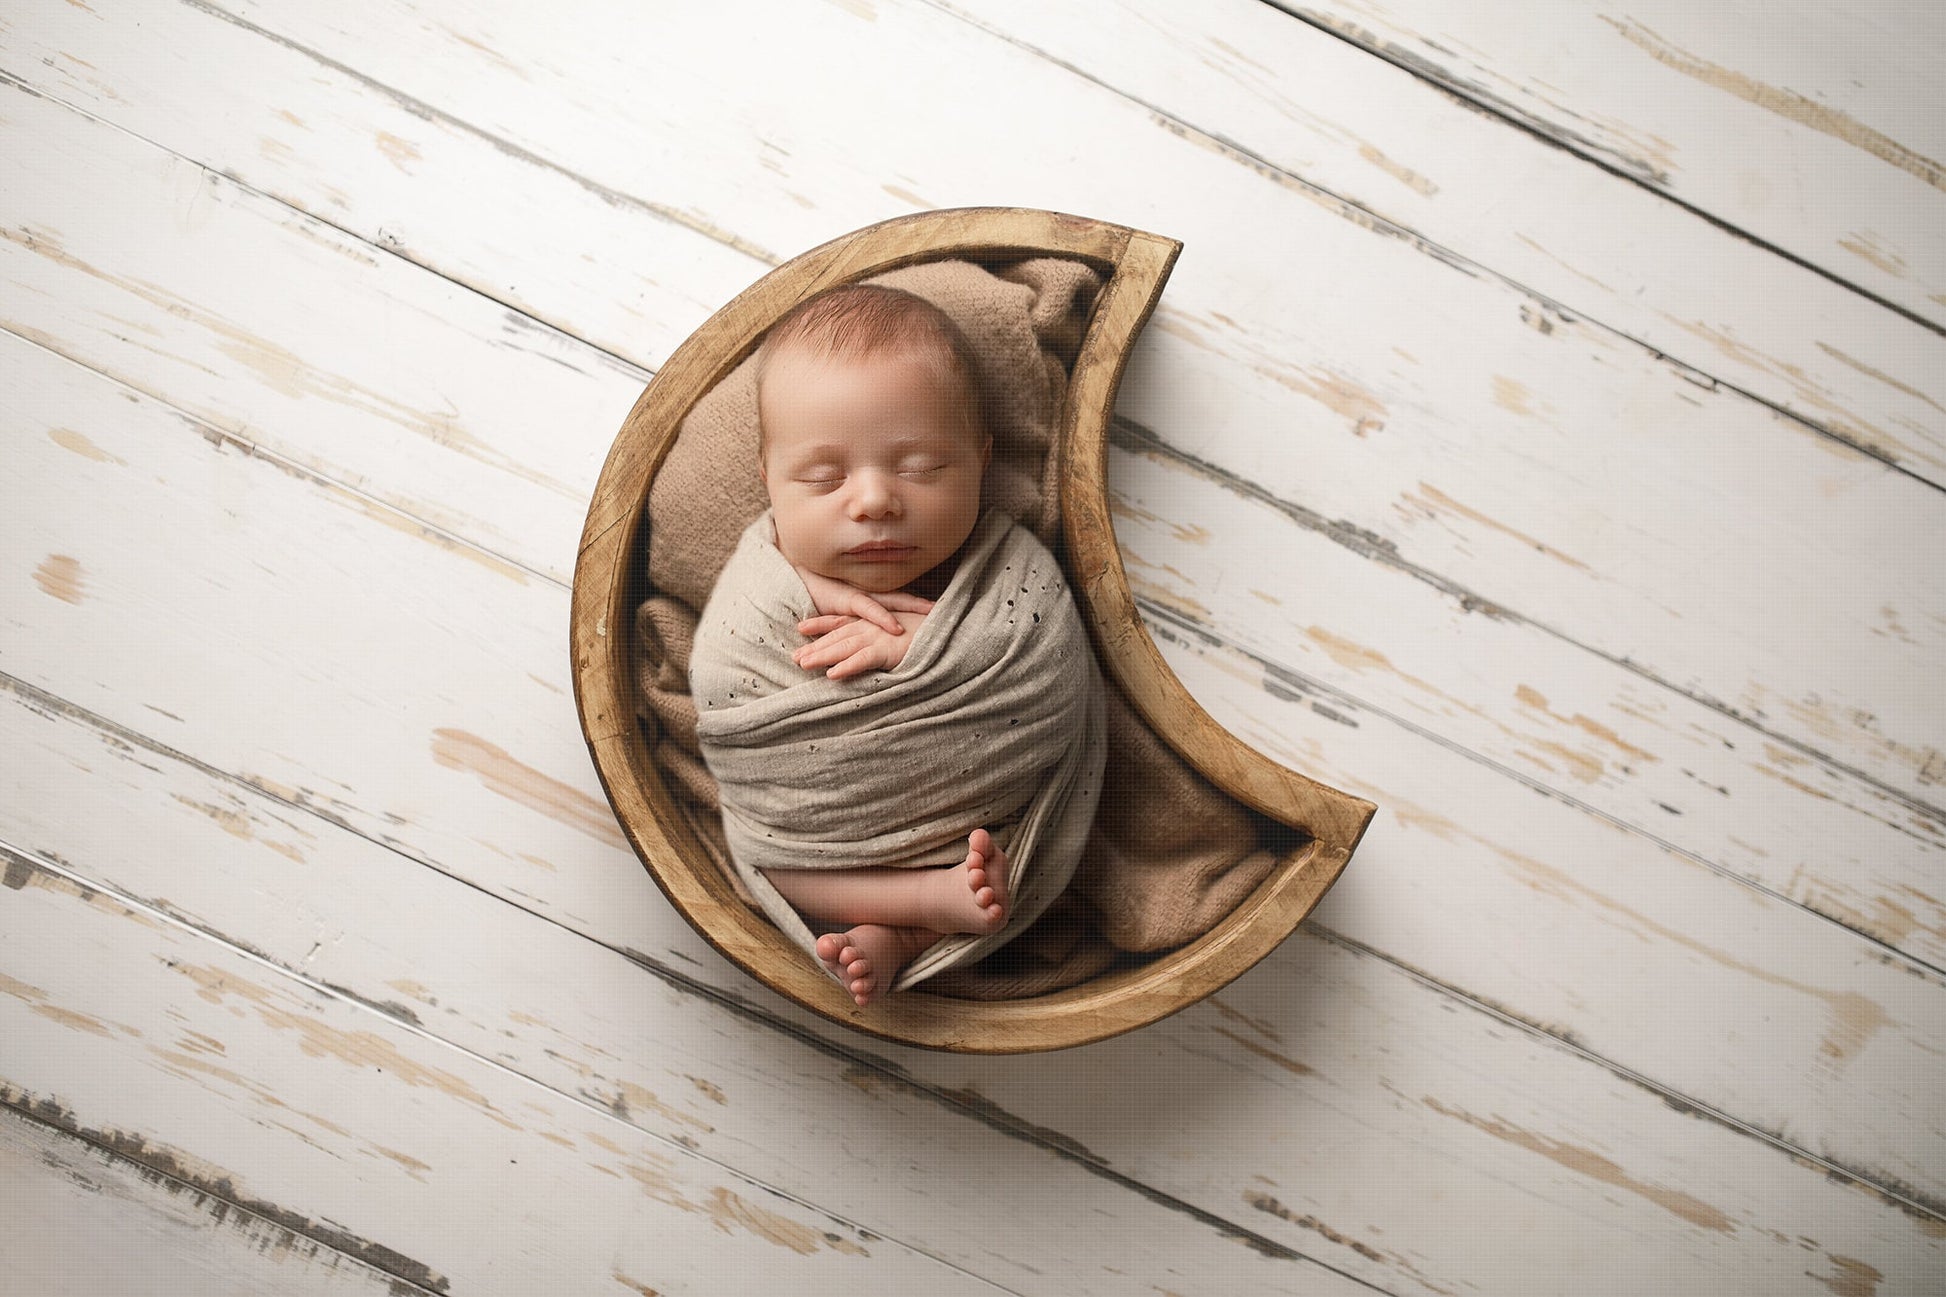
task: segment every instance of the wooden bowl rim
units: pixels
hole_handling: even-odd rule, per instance
[[[1094,219],[1024,208],[965,208],[904,216],[856,230],[776,267],[714,314],[673,352],[639,397],[610,448],[589,507],[573,581],[570,639],[577,712],[598,776],[633,849],[676,910],[724,957],[787,999],[844,1026],[895,1042],[958,1052],[1011,1053],[1072,1047],[1136,1029],[1196,1002],[1245,972],[1290,934],[1341,873],[1375,811],[1374,805],[1273,763],[1215,723],[1175,678],[1143,626],[1115,543],[1107,495],[1106,453],[1114,400],[1129,349],[1152,311],[1182,245],[1172,239]],[[793,304],[829,286],[871,277],[907,264],[959,258],[986,262],[1034,254],[1081,259],[1108,274],[1085,335],[1051,452],[1067,458],[1062,474],[1063,535],[1074,585],[1103,667],[1153,730],[1220,789],[1266,815],[1310,834],[1241,905],[1204,936],[1177,950],[1048,995],[1023,1000],[963,1001],[914,989],[862,1010],[759,913],[742,901],[702,847],[651,758],[634,709],[633,606],[640,596],[640,529],[650,486],[691,407],[747,357],[769,325]]]

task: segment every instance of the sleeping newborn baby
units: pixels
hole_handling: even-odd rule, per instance
[[[761,471],[771,507],[744,532],[699,621],[689,670],[703,754],[719,784],[725,831],[739,875],[770,916],[864,1006],[946,968],[983,957],[1034,920],[1071,879],[1096,808],[1104,752],[1101,680],[1057,561],[1027,530],[979,503],[992,442],[982,419],[975,354],[951,318],[920,297],[887,287],[849,284],[804,302],[772,327],[757,355]]]

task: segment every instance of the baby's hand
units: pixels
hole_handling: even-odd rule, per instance
[[[794,651],[793,660],[805,670],[824,670],[828,677],[838,681],[873,669],[890,670],[900,665],[918,627],[923,623],[925,613],[901,612],[892,615],[900,627],[896,634],[857,616],[823,615],[800,622],[798,630],[814,639]]]
[[[845,582],[798,567],[797,571],[812,599],[818,613],[828,617],[835,616],[861,619],[895,636],[901,636],[905,630],[896,614],[903,613],[923,614],[931,610],[932,601],[900,591],[888,592],[874,596]],[[822,631],[804,632],[815,635]]]

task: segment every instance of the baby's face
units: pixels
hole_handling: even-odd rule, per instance
[[[827,361],[786,350],[769,361],[761,395],[766,442],[763,472],[782,554],[795,564],[876,594],[899,589],[948,559],[966,539],[978,519],[980,484],[991,444],[983,431],[970,430],[956,393],[921,357],[891,354]]]

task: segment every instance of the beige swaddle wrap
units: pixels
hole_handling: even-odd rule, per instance
[[[689,677],[702,753],[719,785],[724,829],[738,873],[773,922],[813,955],[816,935],[760,872],[765,869],[938,865],[963,860],[970,831],[986,826],[1009,856],[1007,922],[993,935],[944,938],[902,970],[893,990],[987,955],[1034,921],[1067,885],[1083,852],[1099,796],[1105,751],[1103,691],[1086,633],[1057,561],[1035,537],[1000,511],[988,511],[961,550],[960,564],[896,669],[837,682],[795,666],[790,655],[804,641],[795,624],[815,611],[801,579],[779,551],[767,511],[744,531],[697,624]]]

